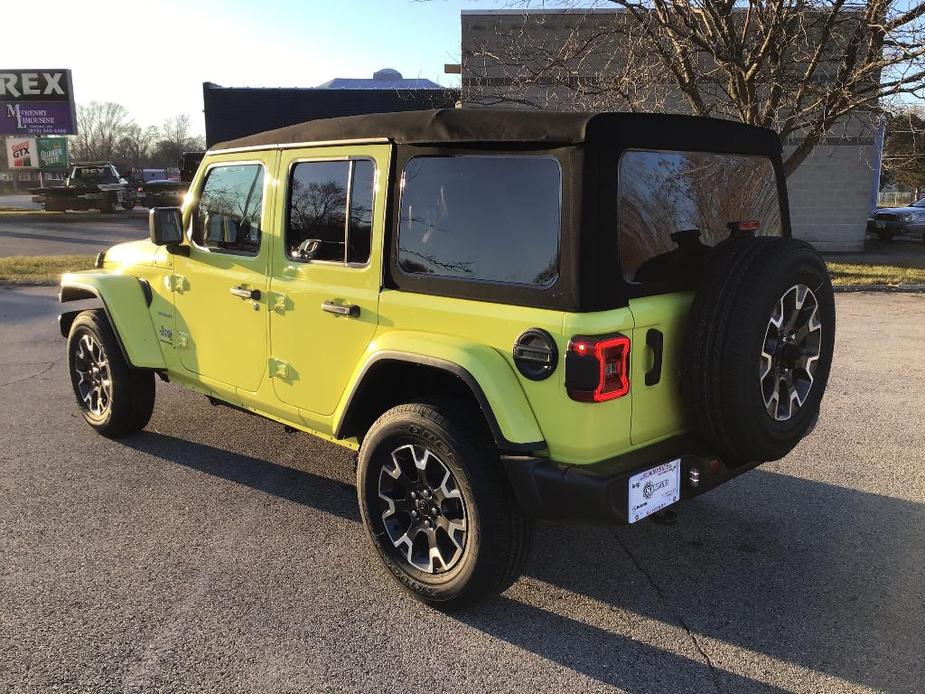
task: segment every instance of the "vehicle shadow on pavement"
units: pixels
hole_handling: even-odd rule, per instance
[[[276,497],[304,505],[359,523],[360,519],[354,486],[302,470],[199,443],[155,432],[145,431],[142,435],[123,438],[120,443],[157,458],[248,487]]]
[[[719,686],[729,691],[767,690],[767,684],[741,678],[722,669],[740,670],[743,662],[759,671],[775,670],[785,686],[810,691],[840,685],[825,676],[886,691],[916,691],[925,677],[921,653],[925,612],[921,598],[925,583],[925,505],[765,471],[757,470],[714,492],[680,507],[680,522],[673,528],[647,523],[621,528],[575,523],[540,523],[526,574],[566,592],[592,599],[591,611],[624,610],[659,624],[675,625],[694,638],[712,660]],[[666,691],[650,682],[624,679],[625,670],[638,671],[638,658],[646,658],[653,674],[666,669],[677,673],[699,664],[679,662],[679,656],[575,620],[551,614],[540,606],[502,599],[488,609],[457,616],[469,625],[607,683],[635,691]]]
[[[891,691],[912,691],[925,677],[920,655],[925,608],[907,596],[921,596],[925,581],[925,505],[758,469],[711,493],[680,506],[680,523],[669,528],[645,521],[629,528],[574,522],[539,522],[525,579],[505,595],[451,616],[468,626],[606,684],[637,692],[688,691],[705,687],[728,691],[785,691],[774,684],[806,691],[860,685]],[[326,476],[149,430],[122,442],[140,452],[356,522],[358,536],[362,534],[353,486]],[[741,672],[749,668],[764,675],[753,679]],[[651,640],[672,645],[670,650],[646,641]]]

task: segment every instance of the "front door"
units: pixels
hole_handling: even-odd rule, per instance
[[[377,329],[379,292],[381,281],[385,199],[387,189],[390,145],[370,145],[283,151],[280,166],[283,211],[279,248],[273,252],[270,303],[271,372],[276,394],[285,403],[325,416],[333,413],[352,374]]]
[[[267,330],[266,295],[272,234],[268,233],[272,217],[272,181],[277,151],[270,151],[238,162],[227,156],[208,168],[196,191],[196,198],[190,209],[187,225],[191,247],[189,257],[175,256],[174,289],[177,334],[175,340],[183,367],[194,374],[248,391],[256,391],[267,368]]]

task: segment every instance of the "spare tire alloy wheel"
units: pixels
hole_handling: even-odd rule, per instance
[[[805,402],[813,386],[816,368],[821,352],[823,327],[820,320],[818,301],[813,291],[802,283],[789,288],[780,298],[769,320],[761,354],[761,368],[760,383],[766,409],[771,417],[779,421],[789,420]]]
[[[112,379],[109,361],[104,349],[91,333],[85,332],[79,339],[74,355],[74,371],[77,378],[76,388],[85,408],[94,418],[103,419],[111,406],[112,400]]]
[[[406,444],[391,450],[391,461],[380,468],[377,494],[384,504],[382,520],[387,536],[399,559],[428,574],[438,574],[451,570],[459,561],[465,549],[468,530],[466,506],[453,474],[434,452],[420,445]]]

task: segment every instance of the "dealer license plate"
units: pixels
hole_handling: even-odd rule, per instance
[[[663,509],[679,500],[681,463],[680,458],[651,469],[636,474],[629,478],[628,503],[628,521],[633,523]]]

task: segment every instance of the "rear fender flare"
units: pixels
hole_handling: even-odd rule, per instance
[[[478,404],[501,452],[509,454],[524,454],[545,449],[546,443],[525,394],[512,369],[500,353],[489,346],[447,336],[422,333],[392,332],[381,337],[371,343],[354,374],[334,415],[334,436],[339,438],[365,378],[375,366],[390,361],[417,364],[446,371],[456,377],[468,387]]]

